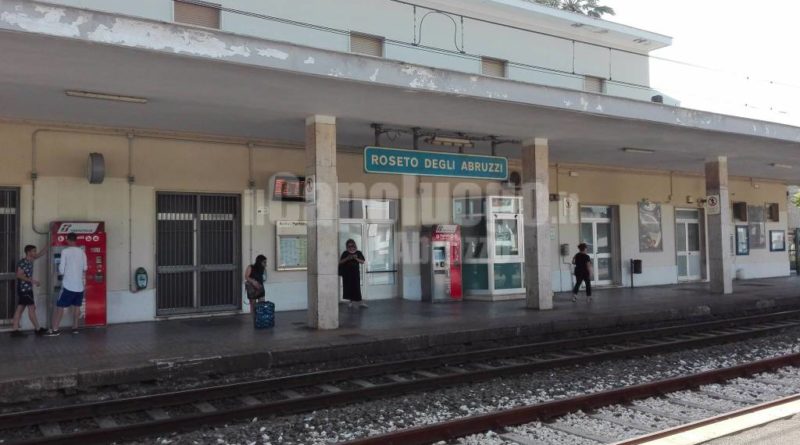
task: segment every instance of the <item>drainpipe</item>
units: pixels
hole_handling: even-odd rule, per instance
[[[38,178],[37,165],[37,137],[40,132],[51,131],[46,129],[37,129],[32,133],[31,150],[31,176],[30,174],[32,189],[31,227],[35,234],[43,235],[47,235],[50,231],[39,231],[36,227],[35,221],[36,183]]]
[[[253,258],[254,243],[253,242],[253,229],[257,216],[257,207],[255,189],[254,171],[253,162],[253,157],[255,145],[252,141],[246,144],[248,151],[248,185],[251,197],[251,213],[249,216],[250,220],[249,229],[249,253],[248,262]]]
[[[126,135],[128,143],[128,173],[127,177],[128,187],[128,282],[129,292],[136,293],[140,290],[133,284],[133,265],[132,260],[133,238],[132,234],[133,228],[133,185],[135,181],[135,177],[133,173],[133,160],[134,140],[135,136],[133,132],[130,132]]]

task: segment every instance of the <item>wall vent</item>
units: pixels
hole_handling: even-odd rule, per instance
[[[605,79],[597,77],[591,76],[585,76],[584,81],[584,91],[596,93],[605,93]]]
[[[215,4],[202,2],[187,2],[176,0],[174,2],[174,22],[217,29],[220,29],[220,6]]]
[[[507,62],[502,60],[483,57],[481,59],[481,72],[483,75],[497,77],[507,77]]]
[[[354,33],[350,33],[350,51],[354,53],[369,55],[377,57],[383,57],[384,53],[384,39],[380,37]]]

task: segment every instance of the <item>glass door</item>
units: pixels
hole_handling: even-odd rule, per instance
[[[361,289],[364,300],[386,299],[397,297],[399,293],[398,284],[399,278],[398,261],[395,238],[395,221],[390,219],[372,219],[368,217],[378,218],[390,216],[389,210],[382,211],[379,205],[384,203],[376,200],[366,201],[360,202],[355,206],[363,210],[356,212],[348,211],[347,215],[352,217],[340,220],[339,229],[339,254],[345,250],[345,244],[348,239],[353,239],[365,258],[365,262],[361,267]],[[342,208],[352,207],[349,202],[343,204]],[[353,219],[352,216],[367,216],[367,218]],[[385,201],[388,210],[393,203]]]
[[[678,275],[678,280],[685,281],[700,280],[702,277],[702,262],[700,219],[699,210],[693,209],[682,210],[677,208],[676,213],[676,252]]]
[[[587,253],[592,261],[594,272],[592,284],[597,285],[613,285],[612,225],[610,207],[600,206],[583,206],[581,210],[581,220],[580,237],[582,242],[587,244]]]

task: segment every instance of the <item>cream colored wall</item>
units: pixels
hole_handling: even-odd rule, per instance
[[[109,255],[109,322],[148,320],[155,316],[155,196],[158,191],[231,193],[242,196],[243,214],[242,241],[242,264],[248,264],[256,254],[265,253],[273,262],[275,255],[275,227],[271,219],[304,220],[303,204],[271,201],[269,188],[272,176],[278,173],[302,174],[306,163],[303,147],[255,147],[251,157],[255,191],[248,190],[250,159],[243,141],[221,143],[134,137],[132,173],[135,178],[129,202],[128,173],[128,141],[123,131],[115,135],[90,135],[53,127],[37,134],[36,230],[44,231],[50,221],[69,219],[103,220],[107,223]],[[550,192],[576,196],[580,203],[616,205],[620,208],[622,245],[621,260],[641,256],[649,270],[672,276],[649,277],[645,283],[674,282],[675,255],[673,213],[675,207],[692,207],[698,204],[686,204],[686,197],[699,198],[705,195],[703,177],[673,175],[671,193],[669,174],[600,169],[581,166],[550,168]],[[403,270],[402,294],[415,299],[419,286],[419,267],[413,259],[420,254],[414,248],[420,225],[452,222],[452,197],[507,193],[498,183],[487,181],[467,182],[455,179],[364,174],[361,154],[342,150],[337,157],[340,196],[400,199]],[[0,121],[0,148],[5,160],[0,165],[0,185],[22,187],[21,244],[45,245],[47,236],[35,233],[32,223],[31,136],[38,126]],[[663,204],[664,253],[640,254],[627,248],[637,245],[636,203],[644,198]],[[748,180],[731,180],[732,200],[742,200],[754,205],[777,201],[781,206],[781,222],[768,224],[766,229],[786,229],[785,185],[768,182],[756,182],[758,189]],[[268,288],[281,310],[305,308],[306,272],[277,272],[271,267]],[[573,250],[578,238],[578,221],[559,217],[559,203],[550,204],[554,228],[552,232],[555,289],[563,289],[568,281],[569,268],[558,255],[558,243],[569,243]],[[744,278],[781,274],[789,269],[785,253],[762,250],[734,259]],[[85,162],[89,152],[103,153],[108,173],[104,184],[90,186],[84,178]],[[138,267],[145,267],[150,275],[150,289],[134,294],[128,290],[129,274]],[[131,267],[128,267],[128,229],[132,226]],[[41,261],[37,266],[37,276],[43,280],[46,267]]]
[[[668,284],[677,282],[674,215],[676,209],[689,208],[703,208],[698,200],[705,196],[705,181],[704,177],[654,172],[636,172],[596,167],[564,165],[550,168],[550,192],[576,198],[579,205],[610,205],[619,207],[620,240],[619,255],[621,276],[617,278],[622,285],[630,284],[629,259],[643,259],[644,273],[634,278],[635,283],[641,285]],[[558,251],[559,244],[568,243],[573,254],[580,239],[577,212],[571,217],[565,217],[559,204],[551,203],[551,222],[556,228],[553,238],[554,289],[566,291],[571,285],[569,257],[561,257]],[[766,230],[786,230],[787,224],[785,196],[786,186],[780,183],[736,178],[730,178],[731,201],[744,201],[751,205],[760,205],[777,201],[781,207],[780,222],[766,223]],[[768,248],[751,250],[750,255],[734,257],[734,270],[738,270],[739,278],[749,278],[789,275],[788,255],[784,252],[770,252]],[[638,252],[638,212],[636,203],[644,199],[662,204],[663,252]]]

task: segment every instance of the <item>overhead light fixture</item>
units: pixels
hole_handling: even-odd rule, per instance
[[[462,147],[472,147],[473,143],[471,140],[467,139],[447,137],[437,136],[433,136],[426,139],[426,142],[433,145],[447,146]]]
[[[94,92],[71,90],[66,90],[65,92],[66,96],[83,98],[104,100],[144,104],[148,102],[148,100],[144,98],[118,95]]]
[[[622,150],[623,151],[627,153],[647,154],[651,154],[655,152],[655,150],[638,148],[628,147],[623,147]]]
[[[794,167],[791,165],[787,164],[775,163],[771,163],[770,166],[777,168],[791,169]]]

